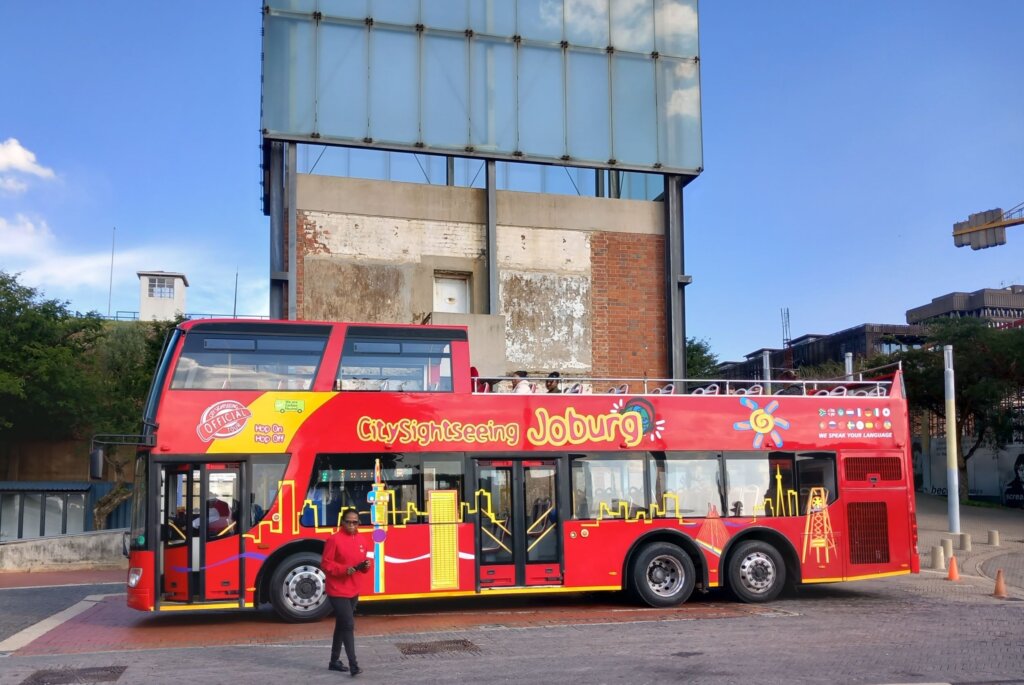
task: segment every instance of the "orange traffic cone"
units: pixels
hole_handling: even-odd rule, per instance
[[[1008,598],[1008,595],[1004,578],[1003,569],[999,568],[997,571],[995,581],[995,587],[993,596],[997,598]]]
[[[960,576],[958,572],[957,564],[955,556],[951,556],[950,560],[948,573],[947,580],[954,581],[960,581]]]

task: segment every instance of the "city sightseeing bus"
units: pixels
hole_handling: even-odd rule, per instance
[[[145,408],[143,445],[138,452],[131,530],[127,533],[129,607],[158,612],[254,608],[269,602],[285,621],[317,620],[329,611],[320,559],[326,538],[337,530],[344,510],[355,508],[372,553],[372,572],[359,576],[361,600],[625,590],[647,605],[662,607],[684,603],[693,591],[724,587],[743,602],[769,602],[788,584],[825,583],[919,572],[906,401],[898,371],[887,380],[830,383],[706,381],[565,381],[562,394],[488,393],[471,373],[467,331],[463,327],[200,319],[182,323],[170,335]]]

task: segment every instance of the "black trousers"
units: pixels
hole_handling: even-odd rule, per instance
[[[359,597],[328,597],[334,611],[335,617],[335,626],[332,643],[331,654],[331,662],[338,662],[343,645],[350,668],[357,665],[354,640],[354,613]]]

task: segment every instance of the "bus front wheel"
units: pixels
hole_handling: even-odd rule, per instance
[[[650,544],[641,549],[633,561],[631,572],[631,587],[640,600],[652,607],[667,607],[679,605],[688,599],[695,586],[695,569],[692,560],[682,549],[673,544],[661,542]]]
[[[326,592],[326,578],[319,566],[321,556],[307,551],[287,557],[277,568],[271,578],[271,599],[274,610],[283,620],[294,623],[299,622],[315,621],[325,617],[330,610]]]
[[[739,600],[748,603],[760,603],[772,601],[782,592],[786,578],[786,569],[783,559],[775,547],[767,543],[755,540],[741,543],[730,556],[728,575],[730,589]]]

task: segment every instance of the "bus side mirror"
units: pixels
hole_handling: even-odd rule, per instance
[[[89,457],[90,459],[90,479],[95,480],[102,480],[103,476],[104,458],[104,450],[100,445],[91,450]]]

